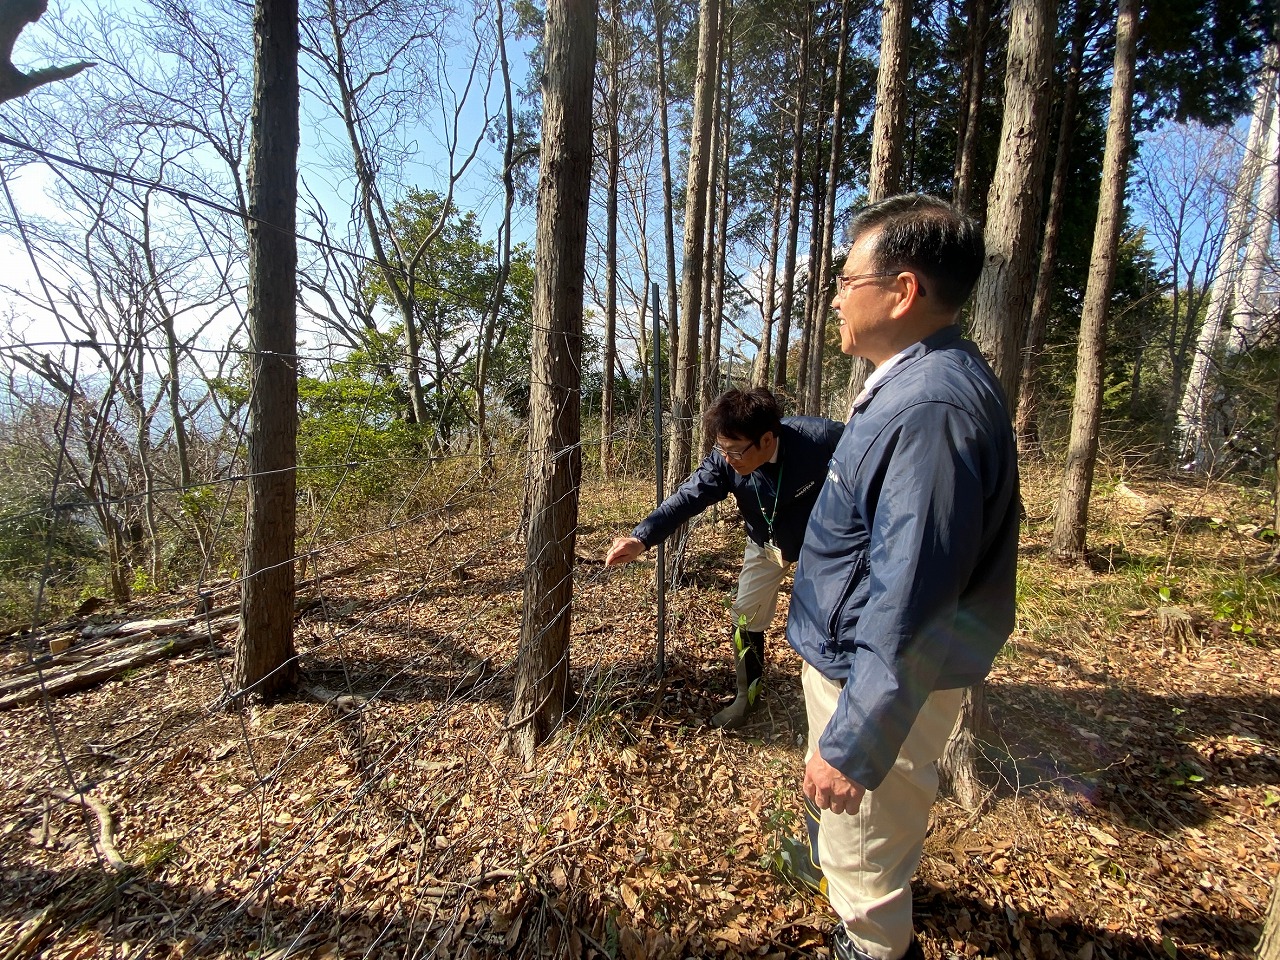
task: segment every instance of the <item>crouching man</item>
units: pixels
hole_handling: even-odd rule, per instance
[[[606,566],[627,564],[672,534],[677,528],[712,505],[734,495],[748,535],[733,613],[732,635],[735,654],[737,687],[734,701],[711,718],[712,726],[738,728],[756,707],[765,663],[765,632],[775,614],[780,584],[798,556],[809,516],[827,472],[827,465],[844,429],[844,424],[823,418],[796,417],[782,418],[778,402],[767,389],[731,390],[719,397],[704,415],[704,428],[716,441],[712,451],[687,481],[633,530],[630,536],[616,538],[605,557]]]

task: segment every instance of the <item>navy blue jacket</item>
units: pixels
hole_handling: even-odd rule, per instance
[[[824,760],[867,789],[876,789],[891,768],[924,701],[934,690],[964,687],[982,680],[1013,628],[1020,505],[1015,441],[1002,388],[975,346],[951,325],[912,347],[855,408],[811,517],[795,577],[787,626],[788,641],[806,661],[830,679],[844,684],[835,712],[818,744]]]
[[[762,546],[771,540],[766,513],[773,517],[773,540],[788,563],[798,558],[809,516],[827,473],[828,462],[846,426],[826,418],[791,417],[782,419],[777,464],[766,464],[744,477],[738,474],[719,453],[714,450],[682,485],[631,532],[649,548],[667,539],[679,526],[712,505],[734,494],[749,537]],[[777,489],[781,473],[781,490]]]

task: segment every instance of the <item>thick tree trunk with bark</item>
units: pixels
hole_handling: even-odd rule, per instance
[[[868,202],[873,203],[899,192],[901,188],[902,146],[907,126],[906,105],[906,90],[909,65],[909,45],[912,21],[912,0],[886,0],[882,10],[880,59],[876,93],[868,192]]]
[[[711,158],[711,131],[718,74],[717,52],[720,27],[720,0],[700,0],[699,41],[686,195],[680,313],[682,317],[676,375],[673,380],[672,430],[666,481],[667,489],[674,491],[690,472],[695,410],[699,331],[702,295],[702,273],[705,262],[704,249],[707,211],[706,207],[707,185]]]
[[[1088,20],[1093,5],[1085,0],[1078,0],[1071,42],[1068,69],[1063,93],[1055,159],[1033,302],[1022,357],[1022,370],[1017,395],[1008,399],[1016,406],[1015,427],[1020,453],[1025,456],[1043,456],[1038,424],[1040,387],[1039,370],[1047,329],[1063,214],[1071,147],[1076,125],[1076,112]]]
[[[977,286],[971,320],[974,338],[990,361],[1011,403],[1015,402],[1021,369],[1020,347],[1030,311],[1047,147],[1047,126],[1056,0],[1014,0],[1011,7],[1002,134],[994,181],[989,193],[985,224],[986,264]],[[985,726],[983,685],[968,688],[959,722],[938,765],[941,780],[966,809],[976,810],[986,795],[977,771],[978,748]]]
[[[1041,224],[1044,172],[1047,153],[1047,130],[1056,0],[1014,0],[1011,5],[1003,123],[995,176],[989,193],[985,225],[986,263],[976,288],[970,323],[973,337],[988,358],[1011,404],[1015,403],[1021,371],[1021,348],[1030,313]]]
[[[296,313],[296,177],[299,140],[298,0],[257,0],[255,15],[255,67],[249,173],[248,270],[247,304],[250,354],[253,366],[247,445],[248,492],[245,554],[239,634],[235,647],[234,682],[238,696],[269,697],[292,685],[297,675],[293,639],[297,408]]]
[[[983,782],[977,771],[977,759],[981,751],[982,732],[988,728],[989,722],[985,705],[985,685],[977,684],[966,690],[956,725],[938,762],[939,788],[967,810],[976,811],[981,808],[991,791]]]
[[[882,10],[880,61],[877,82],[867,203],[875,203],[901,190],[902,144],[906,129],[906,86],[909,67],[908,49],[912,20],[912,0],[886,0]],[[861,390],[872,369],[871,364],[863,359],[855,357],[852,361],[846,395],[845,415]]]
[[[1119,0],[1116,28],[1116,44],[1111,97],[1102,174],[1100,199],[1082,315],[1068,456],[1058,500],[1055,526],[1050,545],[1051,554],[1065,561],[1080,562],[1084,561],[1089,500],[1097,457],[1108,308],[1116,270],[1116,251],[1123,218],[1123,203],[1130,145],[1136,33],[1138,13],[1137,0]]]
[[[536,240],[536,268],[531,375],[527,557],[520,645],[517,657],[514,701],[508,721],[509,747],[530,766],[536,748],[560,722],[569,698],[569,644],[581,463],[580,384],[587,221],[592,153],[592,91],[596,52],[596,0],[552,0],[547,4],[544,40],[545,71]]]

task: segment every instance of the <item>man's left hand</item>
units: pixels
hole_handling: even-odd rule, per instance
[[[805,794],[820,810],[829,810],[837,814],[855,814],[859,809],[865,789],[825,761],[819,752],[815,751],[806,766],[803,788]]]

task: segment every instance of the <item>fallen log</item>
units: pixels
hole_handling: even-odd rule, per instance
[[[26,705],[36,701],[45,693],[56,695],[81,690],[98,684],[128,670],[148,665],[166,657],[191,649],[209,639],[206,631],[200,630],[169,637],[152,637],[119,651],[113,656],[71,661],[52,661],[41,665],[41,672],[30,672],[0,684],[0,710]]]

